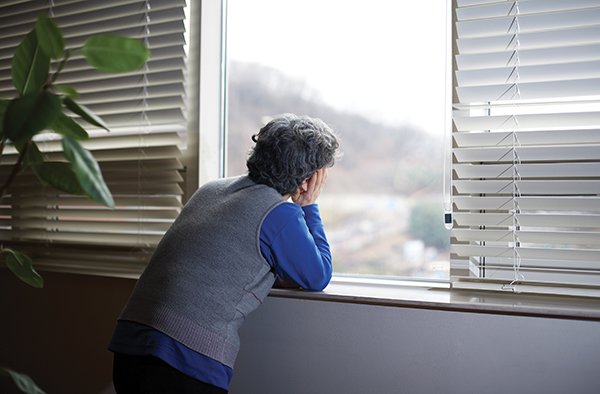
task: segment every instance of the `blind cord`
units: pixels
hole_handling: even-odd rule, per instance
[[[55,4],[54,0],[49,0],[47,3],[48,11],[48,15],[53,18],[55,16],[54,13],[53,8],[55,5]]]
[[[143,83],[142,94],[142,110],[140,116],[140,127],[138,133],[138,148],[139,152],[137,164],[137,194],[138,204],[137,208],[138,214],[137,229],[138,244],[141,244],[144,238],[144,231],[142,209],[147,209],[146,204],[143,203],[142,198],[143,187],[142,186],[142,170],[143,165],[142,158],[145,154],[144,149],[144,135],[149,133],[148,127],[152,125],[148,115],[149,106],[148,102],[149,94],[148,88],[149,82],[148,74],[149,68],[147,61],[143,67],[144,72],[142,79]],[[151,21],[149,13],[151,6],[148,0],[145,1],[144,28],[144,44],[149,48],[149,37],[151,33],[149,25]],[[146,241],[146,248],[151,246]]]
[[[520,273],[521,263],[521,257],[519,252],[520,242],[519,236],[520,226],[519,219],[520,209],[518,199],[521,194],[519,188],[519,183],[521,179],[518,168],[520,161],[517,148],[521,145],[518,139],[517,131],[519,128],[519,122],[516,115],[517,111],[513,110],[511,117],[514,122],[514,126],[511,132],[512,142],[510,150],[512,157],[512,162],[511,166],[512,172],[511,185],[512,193],[511,200],[512,206],[510,211],[512,222],[511,230],[512,242],[511,241],[514,279],[507,285],[503,285],[501,289],[511,290],[516,293],[519,292],[517,288],[518,284],[526,278]],[[520,76],[519,70],[520,64],[520,59],[519,55],[520,43],[519,35],[520,31],[519,17],[520,13],[518,2],[514,2],[508,14],[509,17],[514,11],[513,21],[509,27],[507,34],[514,28],[514,33],[509,45],[514,45],[513,53],[509,61],[514,61],[514,66],[508,79],[514,78],[514,83],[510,86],[515,89],[511,99],[513,101],[513,107],[518,107],[518,101],[521,97],[519,88]]]

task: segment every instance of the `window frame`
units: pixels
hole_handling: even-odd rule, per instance
[[[32,244],[32,247],[15,245],[15,249],[33,257],[33,265],[37,270],[114,277],[137,278],[142,272],[152,247],[137,247],[132,249],[115,245],[105,249],[101,246],[83,246],[75,249],[70,245],[56,249],[49,248],[48,252]],[[200,182],[199,167],[205,167],[204,178],[219,177],[218,173],[211,174],[209,167],[198,165],[205,160],[200,157],[199,141],[209,139],[202,134],[199,123],[200,111],[204,112],[204,121],[210,120],[215,102],[219,102],[220,98],[211,91],[207,93],[199,91],[201,86],[210,86],[201,79],[199,62],[187,61],[192,69],[188,69],[187,92],[190,103],[195,100],[196,110],[188,103],[189,120],[187,124],[188,148],[183,150],[180,159],[185,168],[181,172],[185,179],[185,189],[177,204],[183,204],[197,188]],[[201,44],[200,37],[214,37],[213,31],[206,31],[210,24],[200,24],[201,15],[207,20],[216,13],[210,7],[216,4],[221,7],[220,2],[211,1],[191,0],[187,6],[188,14],[195,22],[190,24],[192,29],[189,35],[189,46],[193,55],[200,59]],[[131,0],[125,0],[110,7],[125,7],[130,12],[140,12],[139,7]],[[218,148],[213,148],[211,144],[207,144],[202,152],[205,156],[218,154]],[[216,77],[205,71],[201,76],[206,80],[212,80]],[[14,4],[21,11],[28,3]],[[168,14],[167,18],[178,18],[181,14],[174,15]],[[162,11],[160,6],[156,10],[148,8],[151,12]],[[132,35],[140,29],[130,28]],[[204,46],[210,44],[210,40],[205,38]],[[41,260],[37,262],[35,256],[39,256]],[[163,21],[159,14],[158,21]],[[215,117],[220,118],[220,111]],[[101,249],[105,252],[95,253]],[[112,261],[115,256],[118,260]],[[182,125],[175,128],[181,129]]]
[[[198,187],[207,181],[223,177],[225,173],[226,137],[225,133],[226,97],[225,59],[226,53],[225,31],[227,0],[190,0],[190,37],[188,73],[188,150],[184,158],[188,177],[188,181],[184,196],[186,201]],[[412,307],[449,309],[459,311],[467,309],[478,310],[485,313],[520,314],[535,314],[535,304],[540,298],[530,299],[532,307],[525,303],[514,305],[515,298],[522,300],[526,296],[510,295],[497,304],[486,304],[485,297],[471,291],[452,289],[450,280],[415,280],[395,277],[375,278],[334,274],[331,285],[321,295],[290,290],[271,290],[271,296],[362,303],[385,306],[391,304]],[[541,313],[539,307],[536,313],[551,314],[567,317],[600,319],[600,308],[581,312],[573,298],[557,296],[540,297],[548,302]],[[46,268],[51,271],[122,277],[136,279],[142,270],[126,272],[119,270],[97,270],[81,267]],[[453,74],[449,69],[449,95],[453,95],[455,84]],[[448,302],[432,299],[432,294],[448,296]],[[448,53],[447,61],[452,64],[456,53],[454,49]],[[448,16],[453,21],[453,8],[449,7]],[[569,300],[574,301],[566,306],[560,304]],[[455,4],[457,0],[447,0],[447,4]],[[448,41],[453,42],[453,35],[449,33]],[[448,30],[453,31],[453,23],[449,23]]]
[[[382,290],[393,287],[398,294],[395,299],[402,300],[404,291],[414,288],[420,288],[424,290],[445,291],[456,296],[469,293],[469,289],[464,291],[456,288],[452,288],[453,280],[429,280],[394,277],[372,277],[356,275],[334,274],[331,286],[325,290],[325,294],[337,295],[339,290],[348,284],[355,286],[355,292],[346,293],[345,296],[359,296],[365,292],[371,295],[365,296],[375,304],[388,302],[382,300],[387,297],[380,296],[388,291],[372,290],[378,288]],[[447,136],[453,128],[452,111],[452,103],[456,101],[456,91],[457,85],[455,73],[455,56],[459,53],[454,43],[456,32],[455,25],[456,21],[455,12],[456,0],[448,0],[446,3],[448,24],[447,47],[452,49],[447,51],[447,102],[446,124],[448,129]],[[304,298],[302,294],[291,295],[292,293],[285,295],[289,290],[278,290],[274,292],[280,296]],[[448,174],[452,174],[452,157],[449,156],[447,170]],[[530,296],[521,296],[517,294],[509,294],[510,299],[517,297],[523,300]],[[550,295],[548,299],[564,300],[562,295]],[[492,299],[494,295],[500,297],[507,296],[501,293],[489,293]],[[506,312],[512,309],[505,306],[500,309]],[[452,143],[451,137],[446,143],[450,147]],[[581,299],[584,305],[590,299]],[[423,299],[427,299],[426,294]]]

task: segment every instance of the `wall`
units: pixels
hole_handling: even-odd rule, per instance
[[[475,393],[597,393],[600,386],[600,322],[510,316],[338,303],[269,297],[261,308],[250,315],[241,331],[242,346],[230,390],[231,394],[300,393],[458,393],[462,394]]]
[[[112,354],[106,349],[116,325],[116,319],[135,285],[133,280],[45,272],[41,272],[45,282],[44,289],[35,289],[20,281],[6,269],[0,269],[0,364],[31,376],[38,386],[48,394],[60,393],[99,394],[111,386],[112,366]],[[0,394],[21,393],[15,390],[11,380],[0,376]]]
[[[600,322],[521,317],[375,306],[269,297],[262,307],[249,316],[241,331],[242,346],[230,392],[234,394],[305,393],[504,393],[508,392],[529,393],[595,393],[600,385]],[[134,285],[133,280],[43,272],[46,286],[43,290],[34,289],[22,283],[6,270],[0,268],[0,363],[30,375],[47,394],[64,393],[102,394],[110,392],[112,356],[106,349],[119,313]],[[0,378],[0,392],[4,394],[15,392],[7,378]]]

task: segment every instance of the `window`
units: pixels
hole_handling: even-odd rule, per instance
[[[321,118],[339,132],[344,158],[330,170],[328,183],[319,203],[333,255],[335,274],[386,275],[448,279],[449,265],[449,231],[444,227],[442,187],[445,119],[446,2],[442,0],[422,2],[406,2],[378,0],[360,4],[346,1],[316,0],[299,2],[280,0],[229,0],[228,5],[227,46],[228,98],[228,175],[238,175],[245,172],[246,153],[252,145],[251,137],[272,117],[285,111]]]
[[[107,123],[111,129],[109,133],[84,124],[92,139],[83,144],[92,152],[101,167],[105,180],[115,199],[116,209],[109,210],[83,197],[63,195],[50,187],[43,187],[30,172],[20,174],[0,207],[0,239],[4,246],[23,251],[33,259],[36,267],[114,275],[137,275],[146,263],[152,250],[179,212],[187,178],[192,185],[198,183],[186,170],[186,163],[194,162],[185,156],[187,138],[198,138],[186,133],[186,55],[184,49],[184,0],[86,1],[52,2],[24,1],[4,2],[0,9],[0,99],[12,99],[17,95],[12,87],[10,70],[12,55],[24,35],[32,29],[39,13],[50,14],[64,32],[67,48],[78,48],[90,34],[120,34],[144,40],[153,53],[145,67],[134,72],[113,75],[101,73],[88,66],[81,56],[73,55],[56,83],[70,84],[82,94],[78,101],[87,106]],[[61,160],[62,155],[59,142],[51,139],[54,135],[44,134],[35,142],[48,159]],[[16,151],[8,145],[4,151],[0,172],[3,180],[16,160]]]
[[[600,296],[600,66],[600,1],[555,2],[535,0],[497,2],[482,0],[458,0],[456,4],[455,78],[453,149],[453,187],[454,221],[451,270],[454,287],[589,296]]]

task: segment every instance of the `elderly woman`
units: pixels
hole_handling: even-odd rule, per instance
[[[247,315],[260,305],[276,280],[283,285],[319,291],[326,287],[330,280],[332,271],[330,251],[316,202],[324,187],[327,177],[327,168],[333,165],[337,157],[338,141],[331,129],[321,120],[287,114],[275,118],[252,137],[255,145],[247,161],[248,175],[217,180],[202,186],[191,198],[157,247],[121,315],[109,349],[115,353],[114,368],[114,383],[117,393],[226,393],[233,373],[233,365],[239,349],[238,331]]]

